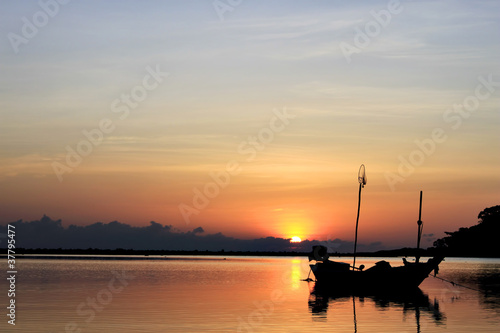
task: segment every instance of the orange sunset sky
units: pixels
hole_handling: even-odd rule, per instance
[[[423,221],[426,247],[446,232],[475,224],[480,210],[500,203],[499,145],[500,55],[499,3],[494,1],[474,2],[389,2],[285,1],[244,1],[228,10],[215,7],[212,1],[126,2],[74,2],[59,5],[56,13],[45,21],[34,21],[35,13],[47,11],[36,2],[5,2],[1,5],[0,124],[0,223],[38,219],[44,214],[63,221],[63,225],[118,221],[140,227],[154,221],[187,231],[202,225],[206,233],[219,233],[237,238],[273,237],[353,240],[358,196],[357,172],[361,163],[366,166],[368,182],[362,193],[359,243],[382,242],[386,247],[415,246],[420,189],[423,193]]]

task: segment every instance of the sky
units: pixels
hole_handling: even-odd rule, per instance
[[[353,241],[359,192],[358,169],[364,163],[368,181],[362,192],[358,242],[365,244],[379,242],[386,248],[416,245],[419,193],[423,191],[422,217],[427,246],[446,232],[476,224],[479,211],[500,203],[499,107],[500,97],[500,4],[495,1],[236,1],[69,1],[44,0],[0,3],[0,223],[38,220],[45,214],[65,226],[117,221],[136,227],[148,227],[152,220],[185,233],[201,226],[207,235],[218,233],[243,240],[266,237]]]

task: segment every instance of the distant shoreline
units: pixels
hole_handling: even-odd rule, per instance
[[[31,259],[74,259],[91,256],[104,256],[96,259],[121,259],[122,256],[143,256],[142,259],[147,259],[151,256],[152,260],[162,259],[166,256],[224,256],[228,257],[235,256],[270,256],[293,257],[307,257],[311,252],[281,251],[207,251],[193,250],[189,251],[181,250],[143,250],[121,249],[110,250],[96,249],[28,249],[18,248],[16,251],[16,259],[21,259],[26,255]],[[422,249],[418,251],[413,248],[402,248],[404,249],[385,250],[374,252],[358,252],[357,257],[415,257],[417,253],[420,257],[431,257],[436,253],[436,249],[432,248],[425,250]],[[352,257],[353,253],[330,253],[330,257]],[[0,258],[6,258],[7,254],[1,253]],[[479,258],[497,258],[490,256],[482,256]],[[459,257],[452,255],[447,255],[447,257]],[[461,257],[478,257],[476,256],[462,256]]]

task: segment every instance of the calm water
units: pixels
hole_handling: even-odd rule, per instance
[[[498,332],[500,325],[500,259],[448,259],[441,264],[439,276],[469,286],[477,291],[455,286],[430,277],[421,286],[422,293],[409,300],[368,297],[343,297],[333,298],[312,293],[314,284],[300,281],[308,276],[307,258],[228,257],[226,261],[221,257],[172,258],[168,260],[58,260],[24,259],[17,261],[19,273],[16,288],[16,326],[7,325],[5,306],[0,331],[11,332],[141,332],[371,332]],[[8,287],[3,278],[0,285],[5,305]],[[358,262],[367,266],[381,259],[359,258]],[[401,259],[386,259],[395,265],[400,265]]]

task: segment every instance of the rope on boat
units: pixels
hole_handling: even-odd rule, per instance
[[[311,282],[314,281],[314,280],[310,278],[310,273],[312,272],[312,268],[310,268],[308,276],[306,279],[301,279],[301,281]]]
[[[453,286],[457,286],[468,289],[479,292],[482,292],[478,289],[477,289],[463,285],[460,284],[453,281],[447,280],[443,278],[433,275],[432,275],[433,277],[442,281],[447,282],[453,285]]]
[[[435,275],[431,275],[431,276],[444,282],[446,282],[452,284],[453,286],[457,286],[468,289],[478,292],[481,292],[481,290],[477,289],[467,286],[442,278]],[[301,279],[301,281],[302,281],[310,282],[315,281],[309,277],[312,270],[310,270],[307,278],[305,279]]]

